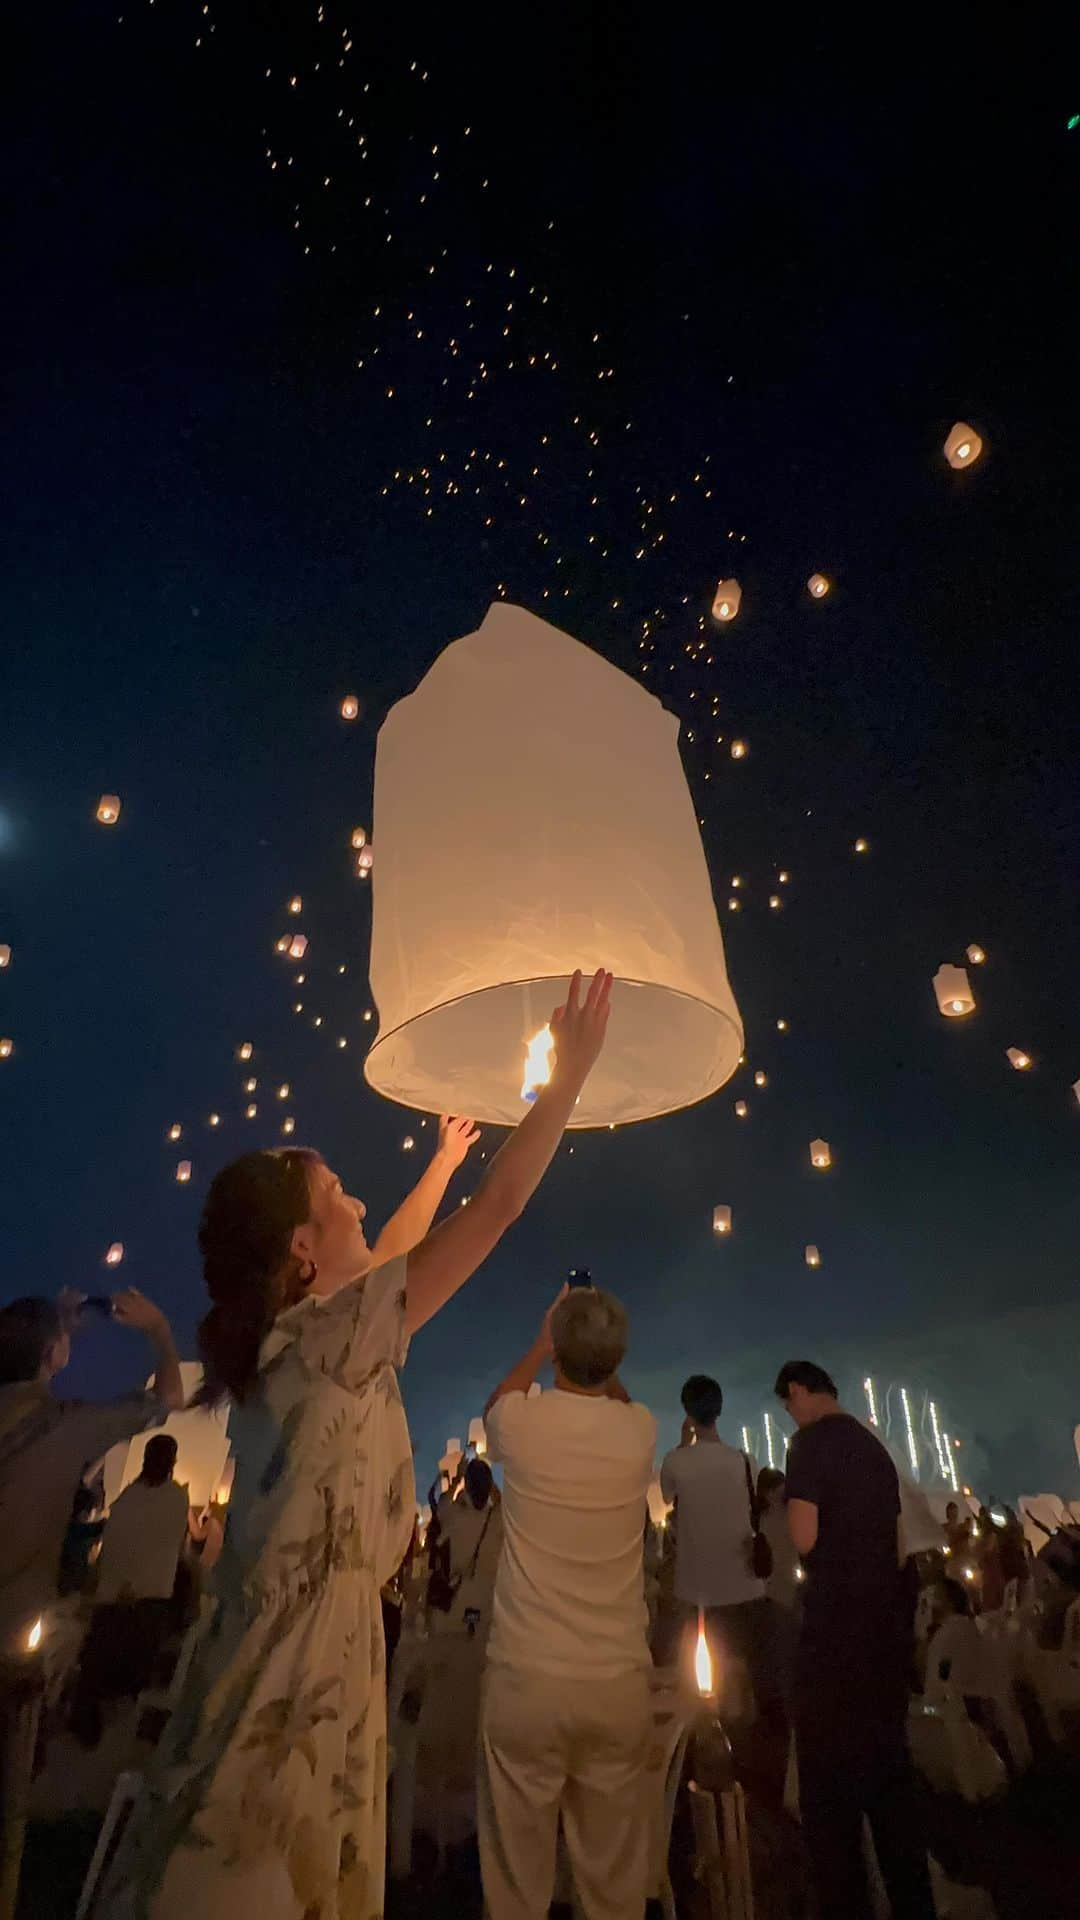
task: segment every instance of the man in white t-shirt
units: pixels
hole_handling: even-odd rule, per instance
[[[497,1577],[482,1722],[478,1831],[488,1920],[545,1920],[553,1894],[560,1815],[583,1920],[640,1920],[646,1900],[647,1827],[640,1810],[641,1777],[650,1743],[649,1660],[642,1555],[657,1424],[644,1406],[631,1402],[616,1374],[628,1344],[626,1314],[612,1295],[590,1288],[563,1289],[531,1350],[500,1386],[485,1415],[490,1458],[504,1467],[504,1547]],[[555,1389],[529,1398],[536,1375],[550,1357],[555,1363]]]
[[[746,1662],[760,1715],[780,1727],[784,1719],[775,1655],[772,1603],[766,1598],[764,1581],[754,1574],[751,1559],[756,1511],[756,1466],[751,1458],[722,1441],[715,1427],[724,1403],[721,1386],[709,1376],[693,1375],[684,1384],[681,1397],[686,1416],[682,1444],[664,1458],[661,1470],[661,1492],[676,1508],[676,1550],[675,1595],[689,1622],[704,1608],[710,1633],[724,1651]]]

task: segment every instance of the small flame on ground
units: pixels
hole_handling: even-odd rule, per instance
[[[711,1696],[713,1689],[713,1676],[712,1661],[705,1633],[704,1616],[703,1611],[699,1609],[697,1638],[694,1662],[695,1678],[699,1693],[703,1696]]]
[[[554,1042],[550,1025],[545,1025],[527,1043],[521,1095],[523,1101],[531,1103],[535,1100],[540,1089],[550,1081],[554,1048]]]

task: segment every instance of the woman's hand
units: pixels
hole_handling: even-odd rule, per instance
[[[553,1012],[550,1024],[555,1046],[556,1058],[552,1078],[558,1077],[580,1087],[584,1084],[603,1047],[610,1009],[611,973],[601,969],[594,975],[583,1004],[579,1004],[582,977],[580,969],[573,974],[565,1004]]]
[[[441,1115],[439,1119],[438,1140],[436,1154],[449,1164],[451,1170],[456,1170],[464,1161],[470,1149],[480,1139],[480,1130],[471,1119],[465,1117]]]
[[[165,1315],[158,1306],[133,1287],[118,1292],[112,1296],[113,1316],[120,1324],[134,1328],[152,1337],[169,1332],[169,1324]]]

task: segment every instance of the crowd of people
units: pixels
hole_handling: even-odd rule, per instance
[[[113,1318],[148,1335],[158,1358],[152,1388],[105,1404],[63,1402],[51,1383],[68,1360],[73,1308],[24,1299],[0,1311],[0,1633],[2,1637],[3,1920],[13,1915],[37,1715],[59,1578],[70,1593],[93,1589],[90,1622],[69,1692],[74,1735],[92,1745],[115,1695],[146,1685],[163,1640],[196,1617],[185,1572],[212,1570],[211,1604],[175,1711],[159,1745],[93,1911],[104,1920],[377,1920],[384,1910],[389,1660],[404,1661],[405,1636],[422,1641],[420,1677],[399,1669],[396,1724],[415,1728],[417,1789],[473,1808],[489,1920],[545,1920],[563,1846],[584,1920],[642,1920],[649,1888],[643,1779],[653,1726],[649,1676],[684,1664],[700,1626],[717,1674],[715,1707],[737,1719],[736,1678],[745,1675],[765,1791],[783,1800],[793,1740],[798,1804],[821,1920],[851,1920],[865,1910],[864,1819],[897,1920],[935,1913],[906,1737],[917,1589],[932,1584],[940,1602],[924,1682],[968,1692],[973,1578],[949,1581],[947,1556],[978,1566],[977,1594],[989,1608],[1028,1575],[1021,1533],[950,1509],[933,1567],[920,1566],[903,1524],[901,1482],[887,1448],[842,1406],[827,1371],[807,1360],[784,1363],[774,1383],[794,1427],[784,1474],[757,1465],[721,1437],[719,1382],[695,1373],[682,1388],[682,1439],[659,1466],[666,1521],[649,1519],[658,1425],[619,1377],[627,1353],[628,1321],[620,1302],[592,1285],[565,1287],[484,1409],[486,1454],[467,1453],[436,1490],[426,1539],[418,1539],[412,1455],[396,1376],[411,1338],[467,1280],[519,1216],[547,1167],[603,1043],[610,975],[599,974],[554,1014],[555,1063],[549,1084],[495,1158],[468,1206],[431,1225],[476,1132],[468,1121],[444,1121],[438,1151],[413,1192],[370,1248],[363,1206],[310,1150],[244,1155],[212,1182],[199,1233],[210,1307],[200,1329],[201,1405],[227,1400],[236,1468],[225,1531],[174,1482],[176,1447],[168,1433],[147,1443],[140,1474],[99,1519],[92,1489],[101,1456],[118,1441],[160,1422],[184,1395],[165,1317],[133,1289],[113,1296]]]

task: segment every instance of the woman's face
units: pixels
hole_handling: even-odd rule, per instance
[[[318,1295],[330,1294],[370,1269],[372,1255],[362,1228],[367,1209],[361,1201],[345,1193],[340,1179],[324,1162],[309,1167],[308,1177],[311,1194],[311,1218],[293,1232],[292,1249],[297,1258],[314,1264],[317,1271],[308,1291]]]

